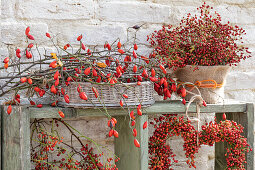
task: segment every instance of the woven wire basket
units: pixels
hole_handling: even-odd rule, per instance
[[[119,101],[123,99],[124,106],[130,106],[137,105],[141,103],[144,106],[153,104],[155,102],[153,96],[153,84],[148,81],[140,83],[142,84],[139,86],[135,83],[129,83],[117,84],[113,86],[92,84],[87,82],[81,82],[77,83],[81,86],[82,91],[83,91],[87,94],[88,100],[84,100],[80,99],[79,94],[77,91],[77,84],[73,82],[68,86],[64,87],[67,95],[68,93],[70,102],[69,104],[65,102],[63,96],[59,97],[59,101],[58,105],[66,107],[101,107],[105,106],[110,107],[120,107]],[[92,92],[92,87],[95,87],[98,91],[100,99],[96,98],[93,91]],[[121,95],[125,94],[129,97],[126,99]]]

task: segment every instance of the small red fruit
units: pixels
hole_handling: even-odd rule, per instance
[[[140,116],[142,116],[142,112],[140,108],[139,110],[137,107],[137,114]]]
[[[137,67],[138,66],[134,65],[133,70],[134,74],[135,73],[137,72]]]
[[[89,67],[85,69],[84,73],[85,75],[89,75],[90,73],[91,67]]]
[[[42,90],[38,87],[36,87],[34,89],[36,92],[40,92]]]
[[[33,36],[29,34],[28,36],[27,34],[28,39],[33,40],[34,40],[34,37]]]
[[[12,111],[12,106],[10,104],[7,109],[8,116],[9,115],[10,115]]]
[[[27,78],[26,77],[22,77],[20,80],[21,83],[23,83],[27,82]]]
[[[8,63],[5,63],[4,66],[5,69],[9,68],[8,67]]]
[[[139,148],[140,148],[140,144],[137,139],[134,139],[134,145]]]
[[[96,98],[98,98],[99,95],[97,89],[94,87],[92,87],[92,91],[94,92]]]
[[[184,99],[183,98],[182,102],[185,106],[186,103],[186,100]]]
[[[147,120],[145,123],[144,121],[143,128],[144,129],[146,129],[148,124]]]
[[[125,98],[127,98],[129,97],[125,94],[123,94],[124,99]]]
[[[154,77],[155,77],[156,74],[154,69],[152,67],[151,72],[151,76]]]
[[[48,33],[46,33],[46,36],[49,38],[51,38],[51,35]]]
[[[134,127],[133,132],[133,136],[136,137],[137,135],[137,131]]]
[[[70,96],[66,95],[65,94],[64,99],[66,103],[70,103],[69,97]]]
[[[54,85],[57,86],[59,85],[59,78],[55,81]]]
[[[29,79],[27,80],[29,84],[32,84],[33,82],[31,78],[27,78]]]
[[[114,137],[118,138],[119,136],[118,132],[117,132],[115,129],[113,133]]]
[[[114,134],[114,130],[112,128],[109,132],[109,137],[110,137]]]
[[[9,57],[6,57],[3,62],[6,63],[10,62],[9,61]]]
[[[59,116],[63,118],[65,117],[64,113],[62,111],[58,111]]]
[[[120,100],[120,106],[123,107],[123,102],[124,101]]]
[[[57,91],[54,85],[52,85],[51,88],[51,92],[55,94],[57,93]]]
[[[84,44],[82,42],[81,47],[84,51],[86,48]]]
[[[224,112],[222,116],[223,120],[226,120],[226,114]]]
[[[125,53],[124,50],[120,49],[118,49],[118,51],[120,54],[124,54]]]
[[[44,106],[42,104],[38,104],[37,106],[38,108],[42,108]]]
[[[29,35],[30,29],[30,27],[27,27],[25,31],[25,35]]]
[[[77,37],[77,41],[81,41],[82,37],[82,35],[81,35]]]
[[[133,56],[136,60],[137,57],[137,53],[136,55],[135,51],[133,51]]]
[[[114,123],[117,124],[117,122],[116,118],[111,118],[111,121],[112,119]]]
[[[134,44],[134,50],[137,50],[138,48],[137,44]]]
[[[120,50],[121,46],[121,43],[119,42],[118,41],[117,46]]]
[[[79,95],[81,99],[86,100],[87,100],[87,96],[85,92],[81,92]]]
[[[205,101],[203,101],[203,106],[205,106],[206,108],[207,105]]]
[[[58,76],[60,75],[58,70],[57,70],[54,75],[54,79],[57,80]]]
[[[134,119],[131,123],[131,126],[135,126],[135,121]]]
[[[28,46],[28,48],[32,48],[33,47],[33,43],[30,43]]]

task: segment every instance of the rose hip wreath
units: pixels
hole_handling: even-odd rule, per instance
[[[230,25],[230,23],[224,24],[221,21],[221,16],[217,12],[213,13],[211,11],[212,7],[204,3],[201,7],[197,8],[200,15],[193,16],[189,13],[186,18],[181,19],[179,26],[175,27],[171,25],[163,26],[161,30],[156,31],[146,38],[154,49],[154,53],[149,57],[156,58],[163,64],[174,68],[183,67],[187,65],[201,65],[205,66],[222,65],[237,65],[234,63],[239,63],[241,60],[251,56],[247,48],[237,44],[238,43],[243,43],[241,36],[245,34],[245,30],[236,25],[234,26]]]
[[[227,115],[223,114],[223,120],[218,123],[212,121],[208,124],[202,126],[202,131],[198,132],[191,124],[191,122],[183,117],[176,118],[176,115],[163,115],[158,118],[154,118],[154,122],[150,122],[154,126],[155,130],[149,140],[149,146],[150,162],[149,160],[150,169],[169,169],[173,162],[177,163],[178,162],[175,158],[175,155],[172,151],[169,145],[165,144],[168,138],[174,136],[180,136],[184,139],[184,143],[183,147],[185,152],[185,154],[188,159],[186,162],[190,168],[192,167],[196,168],[195,161],[195,153],[197,153],[201,145],[207,145],[212,146],[216,142],[227,142],[227,151],[225,155],[227,163],[227,169],[245,169],[244,163],[246,163],[245,157],[245,153],[250,151],[247,139],[240,134],[243,133],[243,127],[235,122],[234,121],[226,120],[226,116]],[[171,158],[173,161],[172,163]]]

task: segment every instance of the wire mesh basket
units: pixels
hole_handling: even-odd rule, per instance
[[[153,104],[155,102],[153,96],[153,84],[148,81],[140,83],[142,84],[138,86],[137,83],[129,83],[115,84],[114,86],[104,85],[92,84],[88,82],[78,82],[82,90],[87,94],[88,100],[84,100],[80,99],[79,94],[77,90],[77,84],[73,82],[68,86],[65,87],[65,91],[69,98],[70,103],[66,103],[63,96],[59,96],[59,101],[58,105],[66,107],[104,107],[102,106],[111,107],[120,107],[120,100],[122,100],[125,106],[131,106],[141,104],[144,106]],[[92,91],[92,87],[94,87],[97,89],[99,96],[98,98],[95,97],[95,93]],[[124,98],[122,94],[126,94],[129,98]]]

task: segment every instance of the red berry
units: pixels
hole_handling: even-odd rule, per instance
[[[7,109],[7,113],[10,115],[12,111],[12,106],[10,104]]]
[[[134,139],[134,145],[139,148],[140,148],[140,144],[137,139]]]
[[[59,116],[63,118],[65,117],[64,113],[62,111],[58,111]]]

